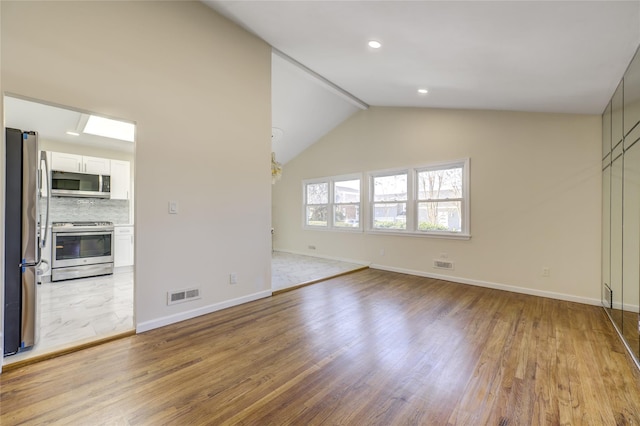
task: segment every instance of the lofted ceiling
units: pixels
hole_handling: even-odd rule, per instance
[[[279,162],[286,163],[320,138],[325,134],[361,108],[366,108],[365,104],[360,104],[355,100],[312,73],[302,68],[289,58],[274,51],[272,55],[272,123],[273,127],[272,138],[272,148]]]
[[[640,43],[640,1],[297,1],[240,1],[202,0],[206,4],[264,40],[276,49],[272,71],[273,126],[283,130],[272,146],[279,160],[288,161],[362,106],[395,106],[598,114],[602,112]],[[366,45],[369,40],[378,40],[383,46],[375,50]],[[417,94],[418,88],[427,88],[428,94]],[[299,72],[308,72],[306,80]]]

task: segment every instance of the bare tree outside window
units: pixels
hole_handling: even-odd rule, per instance
[[[462,186],[463,170],[461,166],[453,168],[425,170],[418,172],[418,230],[424,231],[437,230],[455,232],[461,232],[462,200]]]
[[[329,196],[329,187],[327,182],[323,182],[319,183],[306,184],[306,221],[307,225],[316,226],[327,226],[327,219]]]

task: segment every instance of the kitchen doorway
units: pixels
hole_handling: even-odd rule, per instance
[[[135,333],[134,296],[135,279],[134,248],[135,223],[134,218],[135,123],[95,113],[52,104],[15,95],[4,95],[5,128],[17,129],[37,139],[39,162],[37,168],[42,172],[36,203],[40,211],[36,219],[42,261],[36,271],[35,294],[21,294],[23,299],[34,298],[35,310],[29,313],[33,318],[34,342],[12,340],[3,331],[3,366],[22,364]],[[16,325],[15,316],[4,315],[12,301],[5,296],[1,308],[4,331]],[[2,261],[6,272],[14,265]],[[12,284],[5,280],[2,294]],[[23,319],[19,328],[28,329]],[[12,200],[8,197],[2,211]],[[7,170],[6,182],[11,180]]]

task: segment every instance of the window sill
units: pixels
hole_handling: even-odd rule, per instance
[[[319,227],[307,226],[303,226],[304,231],[305,230],[316,231],[332,231],[337,232],[358,233],[362,233],[363,229],[359,227],[335,227],[331,228],[327,227]]]
[[[459,240],[471,240],[471,234],[455,233],[417,232],[388,231],[370,229],[365,231],[367,233],[373,235],[385,235],[400,236],[428,238],[450,239]]]
[[[371,229],[365,230],[361,228],[339,228],[317,227],[304,226],[302,229],[312,231],[333,232],[362,233],[374,235],[380,235],[403,236],[408,237],[431,238],[461,240],[471,240],[471,234],[455,233],[418,232],[410,232],[375,230]]]

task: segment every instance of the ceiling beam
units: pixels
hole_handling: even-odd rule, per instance
[[[307,75],[311,77],[330,91],[348,102],[361,109],[365,110],[369,108],[368,104],[333,83],[324,77],[287,55],[276,48],[272,47],[272,52],[276,55],[290,63]]]

